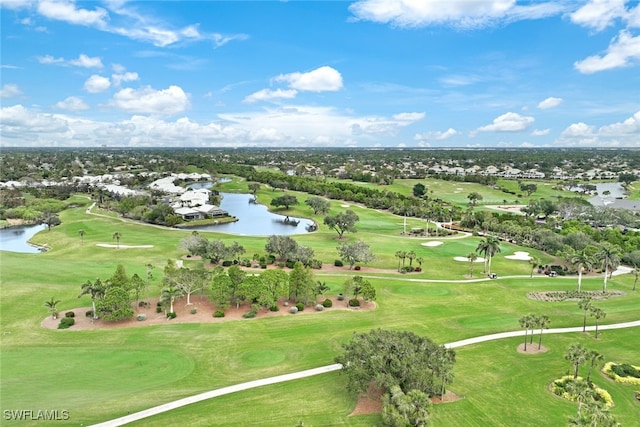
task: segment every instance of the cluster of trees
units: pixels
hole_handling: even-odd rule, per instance
[[[606,318],[606,312],[602,309],[593,305],[591,298],[584,298],[578,302],[578,306],[583,312],[583,332],[586,332],[587,315],[595,319],[595,338],[598,339],[598,334],[599,320]]]
[[[593,426],[614,427],[619,426],[612,414],[610,413],[606,403],[597,398],[594,386],[590,379],[591,372],[605,359],[599,352],[589,349],[578,343],[570,345],[565,355],[565,359],[570,362],[573,377],[573,381],[567,383],[566,390],[569,394],[573,396],[578,403],[577,414],[569,419],[569,426]],[[585,379],[578,378],[579,366],[588,365],[588,371]]]
[[[119,264],[116,269],[113,275],[104,281],[98,278],[94,281],[89,280],[81,286],[82,291],[78,297],[90,295],[92,303],[92,313],[93,319],[101,318],[108,321],[117,321],[132,318],[134,313],[131,304],[134,301],[139,301],[140,297],[144,295],[148,287],[151,274],[152,266],[147,265],[147,279],[145,280],[138,275],[128,276],[123,265]]]
[[[533,313],[528,314],[523,316],[519,319],[519,323],[521,327],[525,329],[524,347],[524,351],[527,351],[527,336],[530,329],[531,332],[529,345],[533,344],[534,333],[534,329],[540,329],[540,333],[538,343],[538,349],[542,348],[541,347],[542,335],[544,329],[548,329],[549,325],[551,322],[550,318],[546,314],[539,315],[539,316]]]
[[[411,332],[378,329],[365,333],[354,333],[350,341],[343,345],[343,352],[334,360],[342,365],[341,373],[347,377],[347,389],[356,395],[365,392],[371,384],[386,391],[384,399],[383,419],[386,426],[427,425],[430,401],[428,397],[444,395],[447,385],[453,381],[453,366],[455,362],[455,351],[436,344],[428,338],[419,336]]]
[[[210,241],[205,237],[201,235],[196,231],[192,231],[191,235],[181,240],[179,248],[186,251],[192,256],[199,256],[205,259],[209,259],[212,263],[216,264],[223,260],[233,260],[238,261],[246,251],[242,245],[235,241],[231,245],[226,245],[222,240],[218,239]]]

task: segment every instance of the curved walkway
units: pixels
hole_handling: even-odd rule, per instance
[[[268,378],[251,381],[206,392],[167,403],[125,416],[91,426],[89,427],[117,427],[191,404],[217,397],[253,388],[299,379],[340,370],[343,366],[340,364],[334,364],[321,367]],[[457,348],[473,344],[500,339],[522,336],[528,331],[518,330],[481,336],[444,344],[448,348]],[[640,326],[640,320],[629,322],[599,326],[598,330],[607,330],[627,328]],[[545,330],[547,334],[582,332],[582,326],[578,327],[556,328]],[[596,326],[587,326],[586,331],[594,331]]]

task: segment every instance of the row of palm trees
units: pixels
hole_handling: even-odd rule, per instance
[[[581,250],[569,254],[568,259],[571,264],[577,268],[578,276],[578,286],[577,290],[581,292],[581,287],[583,271],[588,271],[597,266],[599,266],[604,273],[603,292],[607,292],[607,283],[613,272],[620,264],[620,252],[618,247],[607,242],[603,242],[599,249],[589,246]],[[634,288],[635,291],[635,283]]]
[[[402,268],[406,267],[405,266],[405,262],[408,258],[409,262],[409,267],[411,267],[414,260],[421,266],[423,262],[423,258],[418,256],[414,251],[395,251],[395,257],[398,258],[398,271],[401,271],[401,267],[400,263],[402,262]]]
[[[532,313],[520,317],[519,322],[520,326],[525,329],[524,342],[524,351],[527,352],[527,339],[528,331],[531,331],[530,341],[529,345],[533,343],[534,329],[539,328],[540,332],[538,344],[538,349],[542,348],[541,347],[542,335],[544,329],[548,329],[551,322],[550,318],[544,314],[539,316]]]

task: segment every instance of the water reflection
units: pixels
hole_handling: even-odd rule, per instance
[[[24,253],[38,253],[42,251],[39,247],[32,246],[28,242],[29,239],[39,232],[46,229],[46,224],[39,224],[41,225],[23,226],[0,229],[0,250],[4,251]]]

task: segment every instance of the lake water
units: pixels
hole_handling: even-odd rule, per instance
[[[14,227],[2,229],[0,231],[0,250],[12,252],[29,253],[41,253],[40,249],[27,243],[35,234],[46,229],[48,227],[44,224],[38,225]]]
[[[624,189],[619,182],[607,182],[605,183],[597,183],[593,185],[596,185],[598,195],[588,199],[591,204],[595,206],[605,206],[611,203],[617,198],[626,198],[626,194]],[[605,195],[603,193],[607,192],[608,190],[609,194]]]
[[[254,236],[287,235],[301,234],[308,233],[307,226],[313,224],[313,221],[301,218],[290,217],[291,220],[300,221],[297,225],[289,225],[282,222],[287,216],[276,214],[269,212],[267,206],[248,202],[254,197],[250,194],[220,193],[223,197],[220,207],[231,215],[239,218],[237,222],[206,226],[189,228],[189,230],[208,231],[222,232],[239,235]]]

